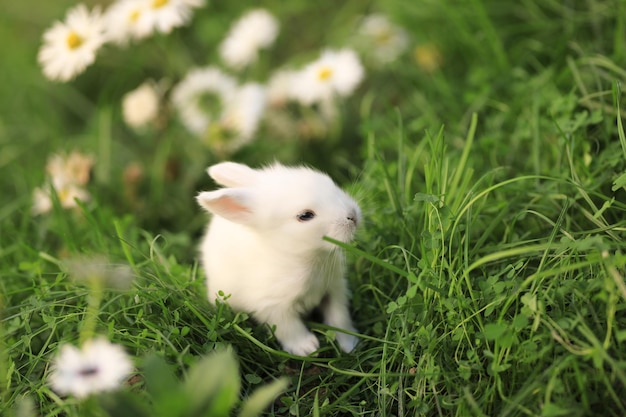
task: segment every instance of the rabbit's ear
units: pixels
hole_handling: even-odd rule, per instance
[[[200,206],[201,206],[209,212],[222,217],[230,221],[241,224],[250,224],[253,222],[252,195],[250,191],[245,189],[231,188],[227,188],[209,192],[202,192],[196,198]]]
[[[232,162],[223,162],[212,166],[207,169],[208,174],[219,184],[228,187],[247,187],[251,186],[256,182],[257,176],[257,172],[246,165]]]

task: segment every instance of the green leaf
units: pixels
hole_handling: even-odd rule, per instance
[[[320,417],[319,397],[319,391],[316,391],[314,400],[313,409],[313,417]]]
[[[613,181],[612,191],[616,191],[621,188],[626,186],[626,172],[622,174],[619,177]]]
[[[418,289],[416,285],[412,285],[407,289],[406,296],[407,298],[411,299],[415,297],[417,293],[417,289]]]
[[[505,371],[511,367],[511,365],[509,364],[496,364],[495,362],[490,364],[489,368],[494,375]]]
[[[258,375],[249,373],[244,376],[246,381],[252,384],[258,384],[262,382],[262,380]]]
[[[286,389],[289,383],[288,378],[281,378],[271,383],[263,386],[255,390],[253,394],[245,401],[239,415],[241,417],[254,417],[260,415],[267,406],[281,393]]]
[[[190,402],[191,411],[190,415],[196,416],[217,417],[228,417],[238,399],[241,382],[240,380],[238,363],[231,349],[217,351],[203,358],[191,367],[184,385],[184,389]]]
[[[527,317],[522,314],[517,314],[514,318],[512,322],[513,328],[514,328],[516,332],[520,331],[525,328],[528,324],[528,317]]]
[[[625,339],[626,341],[626,330],[619,330],[615,333],[618,341],[623,342]]]
[[[127,391],[117,391],[117,392],[99,395],[97,398],[98,403],[104,412],[111,417],[151,417],[154,415],[140,399],[138,395],[133,395]]]
[[[171,366],[167,364],[163,358],[154,354],[145,358],[144,362],[143,371],[145,378],[147,389],[151,396],[157,401],[165,396],[167,396],[173,392],[180,389],[178,379],[177,379]]]
[[[522,303],[533,313],[536,313],[538,310],[538,306],[537,299],[536,295],[529,292],[524,294],[521,298]]]
[[[502,336],[508,330],[508,325],[504,323],[490,323],[485,325],[483,334],[487,340],[496,340]]]
[[[543,406],[541,415],[544,417],[553,417],[571,415],[574,410],[563,408],[553,403],[547,403]]]
[[[185,394],[182,390],[182,384],[176,376],[173,369],[162,357],[155,355],[150,355],[145,359],[143,369],[147,389],[151,396],[154,402],[155,415],[166,417],[172,417],[181,416],[185,414],[189,407],[189,402]]]

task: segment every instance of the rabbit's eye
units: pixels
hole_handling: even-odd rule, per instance
[[[304,211],[298,214],[297,217],[298,221],[303,222],[305,222],[311,220],[315,217],[315,213],[313,211],[309,210],[304,210]]]

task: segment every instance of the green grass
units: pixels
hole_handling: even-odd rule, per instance
[[[264,411],[267,416],[626,416],[626,240],[626,141],[621,118],[626,108],[620,87],[626,80],[626,5],[624,0],[575,2],[527,0],[518,2],[437,0],[323,3],[265,1],[261,3],[281,18],[284,31],[263,66],[291,57],[304,63],[325,45],[342,46],[358,13],[382,9],[410,31],[414,45],[434,44],[443,58],[442,68],[429,73],[418,68],[410,52],[388,68],[370,70],[358,93],[342,104],[342,122],[337,134],[323,141],[283,143],[265,135],[232,158],[256,165],[272,159],[313,164],[329,172],[359,199],[366,219],[354,245],[347,245],[353,316],[363,339],[353,354],[341,354],[332,342],[333,330],[316,323],[309,323],[324,343],[317,358],[294,358],[282,351],[266,329],[223,306],[212,308],[205,298],[204,279],[195,251],[206,218],[193,201],[197,192],[212,187],[203,170],[217,159],[176,125],[151,137],[137,136],[123,126],[118,103],[122,94],[149,76],[179,78],[193,62],[203,64],[215,58],[215,43],[244,6],[211,3],[189,27],[151,41],[135,54],[113,50],[74,82],[60,85],[44,81],[34,59],[41,34],[72,2],[54,2],[31,10],[25,2],[12,4],[0,18],[0,38],[16,40],[2,44],[0,103],[0,416],[26,416],[29,403],[40,416],[83,416],[76,400],[59,398],[46,384],[50,361],[61,342],[77,343],[87,314],[90,290],[72,281],[63,266],[67,257],[104,254],[113,264],[129,264],[135,279],[131,290],[106,290],[99,306],[95,331],[122,345],[141,362],[152,353],[166,359],[180,379],[204,356],[229,345],[235,351],[241,377],[241,399],[280,377],[288,377],[289,385]],[[45,162],[49,153],[77,148],[97,155],[94,179],[88,187],[94,198],[74,212],[57,208],[47,216],[30,215],[31,191],[43,182]],[[123,168],[138,160],[146,170],[135,201],[124,196]],[[139,379],[131,390],[141,396],[149,382]],[[206,381],[219,381],[225,376],[208,372]],[[167,63],[154,51],[167,51]]]

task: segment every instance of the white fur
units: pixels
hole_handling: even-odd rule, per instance
[[[226,187],[213,191],[200,193],[197,198],[199,204],[213,215],[201,245],[202,262],[207,278],[209,300],[214,303],[221,290],[234,310],[249,312],[258,321],[276,326],[275,334],[285,350],[291,353],[304,356],[318,349],[319,341],[304,325],[301,316],[320,305],[326,324],[355,333],[348,309],[349,293],[345,276],[345,261],[343,253],[337,246],[323,240],[324,235],[347,243],[351,240],[361,219],[360,209],[355,201],[337,186],[327,175],[305,167],[286,167],[277,163],[261,169],[254,169],[242,164],[224,162],[208,168],[208,173],[217,183]],[[337,333],[337,340],[343,351],[350,352],[358,341],[357,337],[344,333]],[[307,221],[300,221],[297,215],[307,210],[313,211],[316,217]]]

